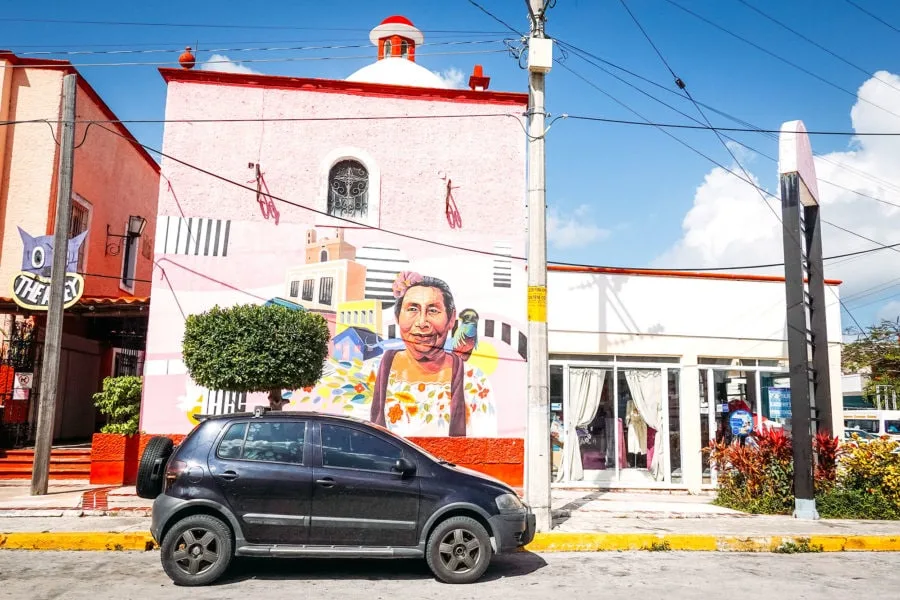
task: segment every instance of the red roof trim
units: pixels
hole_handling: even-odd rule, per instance
[[[214,71],[160,68],[159,72],[167,83],[178,82],[284,89],[293,89],[316,92],[388,97],[416,98],[425,100],[527,106],[528,102],[528,93],[485,91],[475,91],[467,89],[452,89],[426,88],[339,80],[304,78],[268,75],[218,72]]]
[[[118,117],[103,100],[96,91],[69,61],[28,58],[18,56],[7,50],[0,50],[0,59],[5,59],[15,66],[28,67],[39,67],[60,70],[68,74],[78,74],[78,85],[82,90],[99,108],[106,118],[112,121],[117,121]],[[133,146],[157,174],[160,172],[160,166],[152,157],[139,143],[130,131],[124,124],[116,122],[109,124],[119,130],[127,139],[131,141]]]
[[[784,282],[786,278],[777,276],[707,272],[678,271],[609,267],[570,266],[565,265],[548,265],[548,271],[624,275],[657,276],[664,277],[687,278],[715,279],[722,280],[768,282]],[[825,284],[835,286],[843,284],[841,280],[826,279]]]

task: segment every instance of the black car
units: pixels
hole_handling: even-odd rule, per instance
[[[176,448],[168,437],[152,437],[141,458],[137,486],[140,496],[153,499],[151,534],[160,545],[163,569],[177,585],[206,585],[223,575],[234,556],[244,557],[425,558],[436,578],[449,583],[471,583],[482,577],[494,553],[512,552],[532,541],[535,529],[534,516],[510,487],[500,481],[435,458],[421,448],[381,427],[361,420],[309,412],[277,412],[258,409],[254,412],[205,418]]]

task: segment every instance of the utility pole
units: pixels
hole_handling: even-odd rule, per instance
[[[546,224],[545,147],[545,100],[544,92],[545,76],[552,66],[552,41],[544,36],[544,12],[549,0],[526,0],[530,11],[531,27],[528,45],[529,93],[528,162],[528,239],[527,262],[528,288],[528,392],[527,397],[528,407],[525,452],[525,499],[536,516],[536,531],[549,531],[552,525],[550,488],[551,464],[549,395],[549,366],[546,309],[547,281]]]
[[[67,257],[74,159],[74,140],[77,75],[68,73],[63,79],[62,101],[63,105],[62,133],[60,137],[60,156],[58,168],[58,189],[55,221],[54,225],[53,260],[51,271],[50,293],[43,352],[34,459],[31,488],[31,495],[43,495],[47,493],[51,447],[55,421],[64,312],[64,292]]]

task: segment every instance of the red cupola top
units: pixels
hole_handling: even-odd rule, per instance
[[[394,15],[386,18],[370,32],[370,38],[371,42],[378,46],[378,59],[391,58],[403,58],[415,62],[415,47],[423,43],[424,37],[408,18],[401,15]]]

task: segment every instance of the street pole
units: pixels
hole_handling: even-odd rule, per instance
[[[62,133],[60,137],[60,156],[58,168],[58,185],[54,228],[53,259],[51,270],[50,295],[47,317],[40,382],[40,388],[31,490],[31,495],[45,495],[48,488],[50,456],[55,422],[64,311],[64,292],[72,189],[74,154],[74,137],[77,75],[69,74],[63,77],[62,101],[63,105]]]
[[[551,527],[551,507],[550,486],[551,462],[549,395],[549,371],[546,308],[547,280],[545,154],[545,108],[544,93],[545,75],[552,65],[552,41],[543,36],[545,0],[529,0],[531,19],[528,66],[529,70],[528,185],[528,239],[527,262],[528,288],[528,405],[525,456],[525,499],[536,516],[536,531],[549,531]]]

